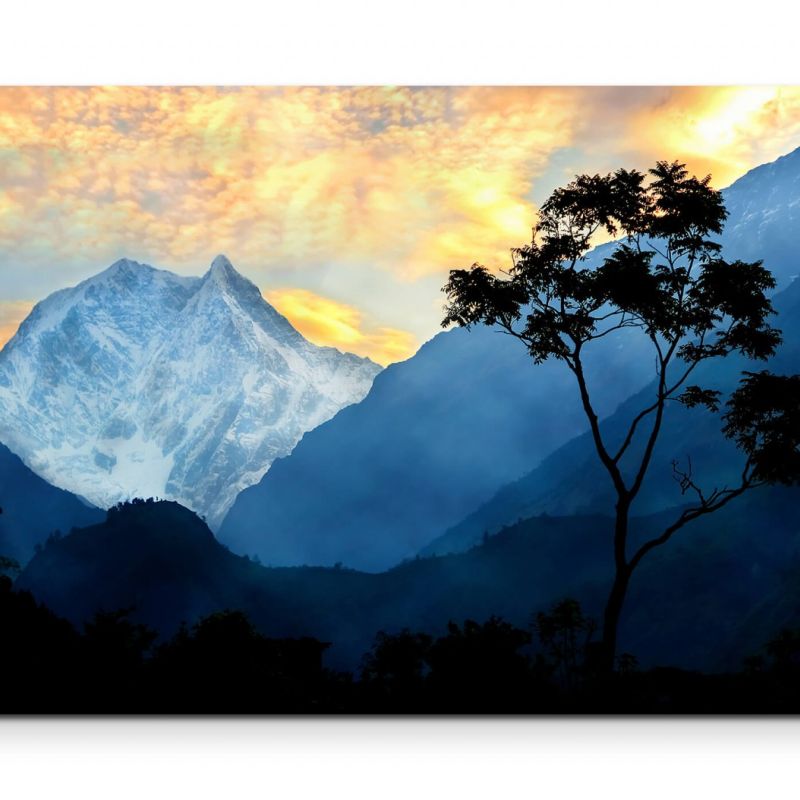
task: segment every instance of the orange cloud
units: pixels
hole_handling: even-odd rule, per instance
[[[800,89],[787,87],[453,87],[294,87],[290,88],[140,87],[0,87],[0,254],[37,279],[0,277],[0,297],[30,297],[48,279],[54,289],[99,270],[122,255],[187,273],[197,273],[213,253],[228,252],[242,271],[267,286],[272,272],[280,274],[279,282],[327,291],[328,286],[350,286],[352,308],[367,308],[371,282],[286,278],[314,267],[339,273],[357,269],[380,273],[384,295],[401,287],[416,337],[433,334],[439,316],[432,304],[430,287],[450,269],[479,261],[493,267],[509,265],[509,249],[528,240],[538,200],[577,172],[650,165],[658,158],[682,158],[696,172],[711,172],[718,186],[800,144]],[[407,352],[408,346],[387,326],[383,345],[375,338],[382,321],[377,319],[369,335],[377,352]],[[327,335],[345,335],[334,318]],[[405,289],[425,286],[413,301]],[[70,281],[59,276],[69,266]]]
[[[578,109],[574,92],[560,89],[314,88],[260,89],[93,87],[89,88],[0,88],[0,147],[17,153],[0,171],[10,204],[18,203],[26,213],[4,229],[0,244],[15,247],[34,240],[46,243],[54,261],[80,254],[99,263],[115,258],[130,242],[152,259],[188,266],[204,259],[209,251],[237,251],[243,264],[282,267],[345,256],[412,276],[449,268],[454,259],[494,257],[527,231],[534,208],[525,197],[534,171],[554,148],[564,145]]]
[[[659,158],[677,158],[685,161],[692,170],[700,174],[712,174],[716,186],[724,187],[757,164],[774,159],[800,143],[800,87],[685,87],[672,89],[667,99],[653,107],[644,107],[634,114],[628,130],[629,147],[649,151]]]
[[[0,349],[14,336],[20,324],[27,316],[35,303],[28,301],[0,301]]]
[[[383,365],[408,358],[416,352],[418,343],[413,335],[406,331],[385,327],[364,327],[363,314],[354,307],[316,294],[307,290],[294,288],[271,290],[266,295],[269,302],[289,320],[309,340],[318,344],[329,345],[370,358]]]

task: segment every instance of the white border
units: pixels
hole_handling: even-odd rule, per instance
[[[58,797],[64,800],[174,798],[313,797],[382,800],[421,798],[469,798],[564,797],[665,800],[706,797],[784,797],[796,778],[798,727],[796,721],[721,719],[634,720],[540,719],[519,720],[433,719],[415,720],[217,720],[197,719],[54,721],[7,720],[0,725],[0,766],[5,795],[16,798]]]
[[[796,58],[798,11],[782,0],[760,0],[756,5],[672,0],[664,3],[646,3],[641,0],[490,0],[404,0],[403,4],[376,0],[171,0],[140,0],[117,3],[100,0],[28,0],[3,6],[0,82],[8,84],[443,84],[800,84],[800,64]]]
[[[668,3],[618,2],[537,2],[533,0],[405,0],[404,4],[367,0],[257,2],[240,0],[140,0],[124,3],[95,0],[29,1],[3,7],[0,82],[7,84],[640,84],[800,84],[800,61],[796,56],[798,21],[789,3],[766,0],[736,10],[732,4],[674,0]],[[8,798],[115,798],[251,797],[412,798],[608,797],[612,798],[783,797],[796,781],[799,724],[793,720],[433,720],[147,720],[16,720],[0,721],[0,784]]]

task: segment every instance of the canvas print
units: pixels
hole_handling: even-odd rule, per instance
[[[800,703],[800,89],[791,87],[97,87],[0,87],[0,669],[2,714],[547,714],[798,713]]]

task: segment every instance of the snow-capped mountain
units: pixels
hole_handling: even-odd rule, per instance
[[[172,498],[205,516],[213,527],[218,526],[238,493],[261,478],[276,458],[287,455],[305,433],[332,417],[340,408],[363,399],[380,367],[367,359],[310,343],[263,299],[257,287],[237,272],[224,256],[217,257],[203,278],[186,278],[125,259],[78,285],[55,293],[37,305],[0,354],[0,438],[33,470],[51,483],[105,507],[134,496]]]

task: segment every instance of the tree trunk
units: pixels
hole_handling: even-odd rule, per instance
[[[623,570],[618,569],[608,598],[604,614],[601,650],[599,668],[602,675],[612,674],[615,665],[617,644],[617,634],[620,617],[631,574],[626,566]]]
[[[601,649],[598,667],[601,675],[609,675],[614,671],[616,656],[618,626],[631,574],[631,570],[626,560],[626,550],[630,501],[626,498],[619,498],[616,508],[614,547],[615,577],[607,601],[604,613]]]

